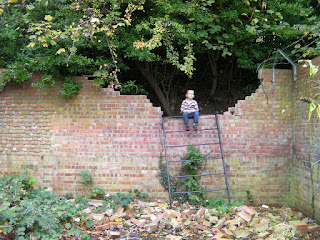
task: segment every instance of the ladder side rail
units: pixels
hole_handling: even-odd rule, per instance
[[[225,175],[225,180],[227,193],[229,205],[230,203],[230,193],[228,179],[226,167],[224,156],[222,144],[222,141],[221,136],[219,123],[217,114],[215,114],[216,122],[216,124],[218,132],[219,141],[220,149],[223,165],[223,167]]]
[[[167,172],[168,191],[169,193],[170,209],[172,208],[172,201],[171,192],[170,181],[170,177],[168,161],[167,146],[166,141],[165,126],[164,121],[164,117],[162,117],[162,121],[163,135],[165,151],[166,164]]]

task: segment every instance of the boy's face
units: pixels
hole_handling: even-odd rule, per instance
[[[194,91],[192,90],[188,90],[186,94],[186,97],[191,100],[192,99],[194,98]]]

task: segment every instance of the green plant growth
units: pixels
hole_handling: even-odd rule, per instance
[[[319,93],[315,93],[317,94],[312,98],[305,97],[301,97],[300,100],[308,103],[309,112],[308,113],[308,120],[309,122],[312,115],[313,112],[315,112],[320,119],[320,106],[319,102],[315,100],[319,95]],[[310,71],[309,74],[312,78],[319,70],[319,69],[317,66],[313,65],[311,60],[299,60],[300,65],[301,64],[304,64],[303,67],[309,67]],[[316,83],[313,88],[318,89],[320,89],[319,85],[320,81],[319,79],[317,82],[317,85]],[[316,82],[316,81],[311,80],[314,82]]]
[[[62,90],[60,90],[61,93],[68,98],[78,95],[81,88],[82,88],[82,83],[80,82],[76,82],[78,83],[73,82],[71,77],[66,77],[65,80],[65,82],[62,87]]]
[[[40,80],[36,82],[31,84],[33,88],[34,87],[42,88],[46,87],[50,87],[54,86],[55,82],[55,81],[52,75],[44,74]]]
[[[9,82],[21,83],[29,79],[32,75],[23,65],[17,64],[18,65],[10,66],[8,67],[5,72],[3,72],[0,78],[0,91],[2,91]]]
[[[190,192],[186,194],[174,194],[172,199],[182,202],[188,202],[195,205],[208,205],[208,200],[205,192],[193,192],[196,191],[201,191],[206,189],[200,184],[201,176],[193,176],[201,174],[204,171],[206,163],[206,156],[201,153],[199,149],[194,146],[189,146],[187,149],[187,155],[182,158],[182,163],[179,171],[179,175],[189,175],[189,177],[183,178],[177,178],[171,177],[170,186],[172,192],[180,191],[181,192]],[[160,181],[164,187],[168,190],[168,185],[166,167],[163,161],[161,155],[159,163],[159,173]]]
[[[183,160],[181,169],[181,173],[185,174],[186,175],[198,175],[204,168],[204,164],[203,163],[206,158],[204,157],[206,156],[201,153],[200,154],[200,149],[193,146],[189,146],[187,149],[188,153],[187,156],[182,159]],[[207,198],[205,192],[199,192],[195,193],[191,191],[201,191],[206,189],[202,185],[201,187],[200,181],[201,177],[199,176],[191,176],[187,178],[186,178],[184,183],[185,189],[186,191],[190,191],[188,194],[188,202],[192,204],[203,204]]]
[[[103,199],[105,194],[105,189],[104,189],[100,187],[94,187],[93,186],[92,191],[88,196],[90,198],[99,199]]]
[[[112,208],[114,212],[118,209],[119,206],[121,206],[125,208],[126,209],[128,208],[128,204],[134,201],[134,199],[132,193],[128,193],[127,195],[122,193],[117,193],[114,195],[109,195],[104,197],[103,207],[108,206]]]
[[[130,190],[129,193],[132,194],[133,198],[135,199],[146,200],[148,198],[148,194],[146,193],[144,193],[138,190],[139,189],[133,189],[135,190]]]
[[[88,185],[92,183],[93,183],[92,173],[87,170],[84,170],[80,172],[81,177],[82,177],[80,181],[83,184]]]
[[[163,157],[164,156],[160,155],[159,162],[159,168],[158,172],[159,180],[162,185],[165,189],[169,191],[168,185],[167,170],[166,165],[163,159]],[[181,178],[171,178],[170,186],[171,192],[176,192],[183,186],[184,180]],[[174,194],[172,197],[173,199],[182,203],[187,202],[187,200],[188,200],[186,196],[182,194]]]
[[[103,65],[100,65],[99,70],[95,71],[93,74],[95,77],[93,81],[93,84],[97,86],[105,85],[106,84],[110,83],[110,82],[115,80],[116,83],[117,81],[117,80],[114,75],[114,72],[111,72],[110,69],[110,65],[106,63],[102,66]]]
[[[210,208],[211,207],[214,207],[215,209],[210,211],[211,213],[211,215],[217,215],[232,214],[230,210],[233,207],[237,207],[243,205],[243,202],[239,202],[237,201],[233,203],[229,204],[227,200],[223,199],[222,197],[218,197],[217,199],[212,202],[209,203]]]
[[[26,239],[31,239],[31,234],[35,238],[45,240],[49,240],[59,239],[63,230],[67,228],[72,231],[76,223],[73,220],[72,216],[77,216],[83,219],[83,216],[78,216],[78,212],[82,209],[86,208],[85,201],[78,199],[74,202],[61,198],[42,188],[35,189],[35,180],[25,172],[21,174],[11,174],[0,178],[0,224],[2,226],[2,231],[15,239],[23,240]],[[79,235],[82,239],[88,239],[88,236],[80,232]]]
[[[137,83],[133,80],[131,80],[125,83],[121,84],[120,91],[121,94],[126,95],[147,95],[148,93],[144,88],[143,90],[143,86],[136,84]]]
[[[253,202],[253,196],[250,191],[251,190],[246,190],[246,196],[248,201],[252,204]]]

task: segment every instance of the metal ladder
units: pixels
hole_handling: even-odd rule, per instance
[[[230,195],[228,179],[226,165],[223,151],[220,131],[218,118],[217,114],[214,114],[215,118],[215,126],[217,127],[200,129],[196,131],[217,131],[218,138],[216,141],[212,142],[196,144],[172,145],[167,145],[167,138],[166,134],[173,134],[177,132],[187,132],[184,130],[172,130],[166,131],[165,126],[165,119],[174,118],[182,118],[182,116],[174,116],[162,117],[162,122],[163,138],[165,151],[166,165],[167,172],[168,188],[170,203],[170,208],[172,208],[172,194],[182,194],[195,193],[208,192],[223,191],[227,191],[227,195],[229,204],[230,204]],[[220,149],[220,155],[216,157],[207,158],[199,159],[193,159],[199,161],[209,159],[222,159],[223,168],[223,172],[215,173],[210,173],[194,175],[172,176],[170,174],[169,168],[170,163],[187,161],[191,160],[168,160],[168,149],[173,148],[193,146],[210,145],[218,145]],[[201,190],[197,191],[177,192],[173,192],[171,189],[171,178],[180,178],[197,177],[215,175],[220,175],[224,174],[225,183],[226,187],[221,189]]]

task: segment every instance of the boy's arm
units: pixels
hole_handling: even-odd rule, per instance
[[[199,111],[199,107],[197,101],[193,100],[195,101],[195,104],[194,111]]]
[[[181,105],[180,111],[183,112],[185,111],[185,101],[184,99]]]

